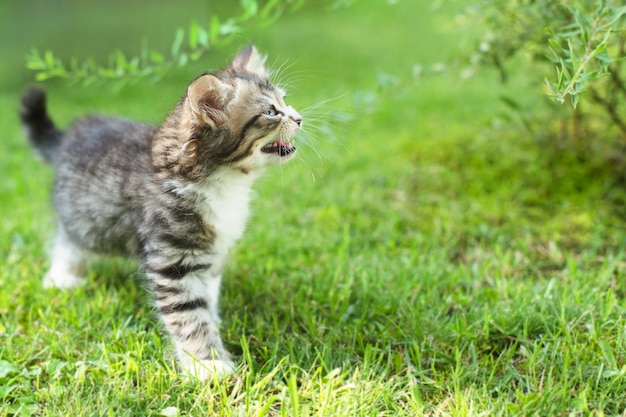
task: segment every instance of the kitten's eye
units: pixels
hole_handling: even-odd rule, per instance
[[[275,107],[272,106],[272,107],[266,110],[265,113],[266,115],[271,116],[275,116],[277,115],[277,111],[276,111]]]

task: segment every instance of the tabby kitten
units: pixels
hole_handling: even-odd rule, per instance
[[[218,297],[223,268],[229,250],[243,232],[248,212],[251,185],[267,166],[284,163],[293,158],[297,150],[291,140],[301,127],[302,117],[284,102],[285,93],[269,81],[264,65],[265,58],[251,45],[235,57],[231,64],[221,71],[202,74],[188,86],[187,91],[159,128],[123,119],[95,116],[79,119],[64,132],[55,127],[46,110],[45,92],[39,88],[30,89],[23,95],[21,113],[22,123],[34,147],[44,159],[54,165],[56,172],[53,198],[59,220],[50,269],[44,279],[45,287],[71,288],[81,284],[85,259],[90,254],[119,254],[137,258],[145,271],[156,307],[175,344],[179,360],[184,370],[203,379],[233,371],[234,365],[220,338],[219,331]]]

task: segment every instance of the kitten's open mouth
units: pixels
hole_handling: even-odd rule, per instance
[[[261,148],[261,152],[269,154],[274,154],[283,157],[291,154],[296,151],[296,147],[291,142],[280,140],[275,141],[270,143]]]

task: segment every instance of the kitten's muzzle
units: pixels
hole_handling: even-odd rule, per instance
[[[288,140],[277,139],[261,148],[261,152],[282,157],[290,155],[296,152],[295,144]],[[298,131],[301,129],[302,122],[302,118],[297,112],[293,111],[294,114],[289,114],[288,117],[290,122],[292,122],[291,127],[289,122],[283,124],[283,127],[292,131],[287,137],[291,137]]]
[[[293,118],[295,117],[290,117],[292,121],[296,123],[299,129],[302,125],[302,119],[301,117]]]

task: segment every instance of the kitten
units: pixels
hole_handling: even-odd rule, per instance
[[[188,86],[187,91],[159,128],[123,119],[94,116],[79,119],[64,132],[57,129],[47,113],[45,92],[39,88],[30,89],[24,94],[20,113],[24,129],[35,148],[45,160],[54,165],[56,173],[53,197],[58,219],[58,225],[50,269],[43,280],[46,287],[70,288],[81,284],[85,258],[90,254],[121,254],[138,259],[143,267],[159,313],[174,342],[180,363],[184,370],[202,379],[234,371],[234,365],[220,338],[219,331],[218,297],[222,272],[228,251],[243,232],[247,217],[251,185],[267,166],[285,163],[297,153],[291,138],[301,129],[302,117],[284,102],[285,93],[269,81],[264,65],[265,58],[250,46],[235,57],[228,67],[220,71],[200,75]]]

